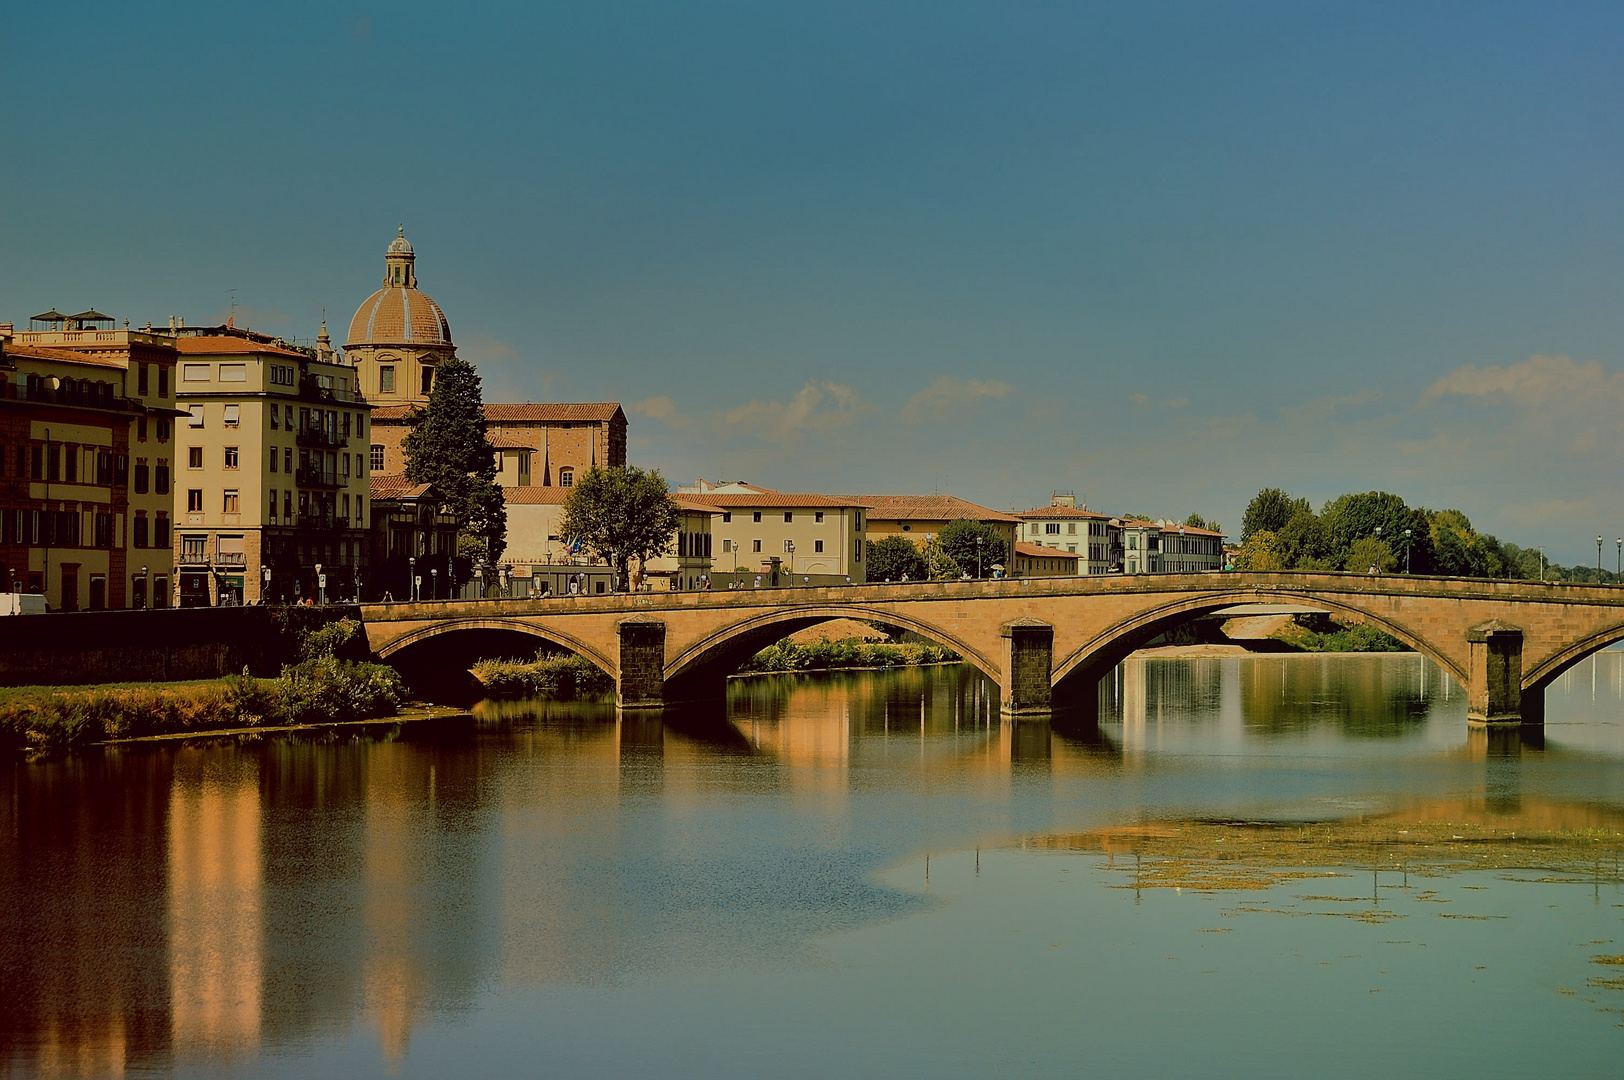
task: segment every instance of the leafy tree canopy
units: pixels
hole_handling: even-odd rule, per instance
[[[964,572],[975,575],[978,568],[978,538],[980,576],[991,577],[994,564],[1009,566],[1009,547],[1004,538],[992,527],[972,519],[957,519],[949,522],[937,536],[943,552]]]
[[[1285,570],[1291,568],[1281,557],[1277,548],[1277,534],[1266,530],[1257,530],[1242,544],[1233,561],[1234,570],[1243,571],[1265,572]]]
[[[459,532],[478,539],[485,560],[494,562],[505,549],[506,515],[501,489],[495,482],[496,464],[493,448],[488,443],[482,405],[481,379],[472,364],[455,356],[439,364],[427,408],[415,410],[406,417],[409,430],[403,442],[408,481],[430,485],[432,497],[456,520]]]
[[[1205,518],[1198,513],[1192,513],[1184,520],[1184,525],[1193,528],[1204,529],[1222,533],[1222,526],[1215,520]]]
[[[876,542],[869,542],[866,549],[867,579],[872,582],[879,581],[924,580],[928,575],[928,567],[925,558],[913,541],[902,535],[892,534]]]
[[[624,589],[629,587],[629,562],[635,558],[643,568],[649,559],[670,552],[678,522],[678,510],[671,500],[666,482],[658,470],[646,471],[635,466],[604,468],[594,467],[578,480],[565,500],[561,535],[572,540],[579,539],[590,552],[614,566]]]
[[[1255,533],[1261,531],[1277,532],[1300,512],[1311,512],[1311,507],[1306,499],[1294,498],[1279,488],[1264,488],[1254,497],[1243,512],[1241,539],[1243,544]]]

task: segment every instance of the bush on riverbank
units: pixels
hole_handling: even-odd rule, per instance
[[[1339,653],[1362,652],[1398,652],[1411,651],[1408,645],[1374,626],[1367,624],[1344,625],[1324,615],[1302,614],[1271,636],[1303,651]]]
[[[59,750],[102,740],[269,725],[373,719],[393,715],[408,696],[401,675],[386,666],[339,658],[358,636],[359,624],[347,619],[302,633],[299,652],[307,659],[285,667],[278,679],[259,679],[246,674],[217,680],[167,684],[119,684],[95,687],[27,687],[0,691],[0,749]]]
[[[952,662],[962,659],[955,651],[931,642],[909,643],[868,642],[856,637],[833,641],[818,641],[799,644],[787,640],[778,642],[754,655],[739,668],[740,674],[822,670],[849,668],[888,668]]]
[[[612,677],[580,656],[549,654],[543,651],[532,661],[496,660],[482,660],[471,669],[490,698],[508,700],[531,698],[570,698],[582,695],[612,691],[614,687]]]

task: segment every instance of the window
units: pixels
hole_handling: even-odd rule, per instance
[[[340,516],[346,519],[349,517],[350,505],[350,496],[347,492],[341,495],[340,509],[341,508]]]
[[[434,371],[432,367],[425,366],[421,371],[421,392],[424,396],[430,394],[432,387]]]
[[[207,382],[210,378],[210,365],[189,363],[182,365],[182,382]]]
[[[365,527],[364,514],[364,497],[358,494],[355,497],[355,520],[357,527]]]
[[[824,553],[824,542],[821,538],[814,541],[814,553]]]
[[[246,364],[229,364],[223,363],[220,367],[219,377],[221,382],[247,382]]]
[[[357,477],[362,476],[364,471],[362,455],[357,452],[354,456],[354,472]]]
[[[1044,531],[1045,535],[1060,535],[1060,524],[1057,522],[1050,522],[1044,524]]]
[[[165,512],[159,512],[153,523],[153,546],[161,549],[169,547],[171,543],[170,530],[170,522]],[[162,583],[163,578],[157,579]],[[160,590],[159,595],[164,595]]]
[[[269,420],[271,430],[278,430],[280,426],[279,422],[280,416],[280,412],[279,408],[273,405],[269,410]]]
[[[348,454],[341,454],[340,457],[342,461],[342,476],[347,479],[350,475],[350,458]]]
[[[269,456],[269,471],[276,474],[279,470],[279,454],[277,448],[273,446],[270,449]]]
[[[240,423],[240,405],[236,404],[226,404],[223,410],[223,421],[226,427],[237,427]]]
[[[223,512],[229,514],[235,514],[239,512],[239,489],[226,489],[223,494]]]
[[[786,553],[793,553],[795,549],[794,546],[794,541],[790,539],[783,540],[785,554]]]
[[[137,548],[148,548],[148,520],[144,514],[139,514],[133,519],[132,538],[133,546]]]
[[[199,446],[188,447],[188,469],[202,469],[204,464],[203,457],[203,447]]]
[[[752,543],[752,552],[759,553],[762,549],[762,541],[759,539],[754,539]]]
[[[722,523],[731,523],[732,519],[731,511],[724,511],[722,514]],[[723,550],[727,550],[725,546]]]
[[[784,519],[785,523],[793,523],[793,512],[787,510],[784,514]]]
[[[294,431],[294,408],[291,404],[285,406],[284,424],[284,428],[289,431]]]
[[[910,523],[905,523],[901,526],[902,532],[911,532],[912,526]]]
[[[149,390],[149,377],[148,366],[144,363],[138,365],[137,373],[138,389],[138,394],[144,396],[148,394]]]
[[[154,494],[165,495],[170,492],[170,471],[167,459],[159,459],[154,470]]]
[[[69,482],[77,482],[79,478],[79,471],[78,467],[81,448],[75,445],[66,445],[63,449],[63,453],[65,466],[64,479]]]
[[[289,474],[293,474],[293,451],[291,447],[285,447],[283,450],[283,471]]]
[[[198,513],[202,512],[203,506],[203,491],[200,489],[189,489],[187,493],[187,508],[188,512]]]
[[[159,442],[163,442],[168,440],[170,435],[170,422],[166,419],[159,419],[156,423],[156,436]]]
[[[725,553],[731,552],[733,543],[731,539],[724,538],[722,542],[722,551]]]
[[[814,513],[814,519],[815,523],[820,524],[824,523],[824,512],[820,511]]]
[[[756,523],[760,523],[762,520],[762,511],[753,511],[753,521]]]
[[[239,448],[234,446],[229,446],[224,448],[224,468],[233,470],[239,468]]]
[[[369,451],[370,457],[370,470],[376,472],[380,472],[384,469],[385,461],[385,450],[383,445],[379,444],[372,444]]]
[[[559,477],[560,486],[568,488],[573,486],[573,481],[574,477],[572,469],[565,468],[560,470]]]
[[[47,446],[46,478],[50,481],[58,481],[61,477],[61,447],[56,445]]]
[[[207,541],[207,535],[183,535],[181,539],[183,561],[189,563],[201,563],[206,561]]]
[[[166,399],[169,395],[169,378],[170,372],[169,368],[160,366],[158,369],[158,396]]]
[[[283,519],[286,524],[292,524],[294,519],[293,510],[293,495],[292,491],[285,491],[283,494]]]
[[[190,415],[189,422],[189,426],[193,428],[204,428],[204,406],[201,404],[194,404],[187,407]]]
[[[135,465],[134,486],[135,493],[146,494],[149,488],[149,468],[146,460],[138,458]]]
[[[380,392],[391,394],[395,392],[395,367],[391,365],[384,365],[379,368]]]
[[[1076,535],[1077,530],[1076,525],[1074,522],[1067,524],[1067,535]]]
[[[276,489],[269,489],[269,513],[268,517],[269,523],[273,525],[278,523],[278,493]]]
[[[147,420],[145,416],[137,418],[137,439],[140,441],[146,441],[147,437]]]

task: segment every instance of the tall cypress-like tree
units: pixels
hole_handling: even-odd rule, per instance
[[[406,477],[410,482],[430,485],[432,497],[457,521],[459,533],[475,538],[482,547],[484,558],[493,563],[505,549],[506,515],[502,491],[495,481],[496,467],[494,452],[487,439],[480,377],[472,364],[455,356],[438,365],[427,408],[416,410],[406,418],[410,428],[402,444],[406,459]]]

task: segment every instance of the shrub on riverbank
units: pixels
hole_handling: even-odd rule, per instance
[[[393,715],[408,696],[400,675],[387,666],[338,658],[358,635],[359,623],[345,619],[301,634],[300,651],[306,660],[285,667],[278,679],[259,679],[245,674],[217,680],[166,684],[121,684],[86,687],[26,687],[0,691],[0,749],[59,750],[104,740],[269,725],[373,719]]]
[[[962,659],[955,651],[934,643],[904,643],[868,642],[856,637],[832,641],[818,641],[799,644],[787,640],[779,642],[755,654],[739,669],[741,674],[821,670],[848,668],[888,668],[952,662]]]
[[[612,678],[589,661],[572,654],[562,656],[539,651],[534,661],[482,660],[471,669],[490,698],[508,700],[531,698],[572,698],[580,695],[612,691],[614,686]]]
[[[1304,651],[1338,653],[1361,652],[1396,652],[1411,651],[1408,645],[1374,626],[1367,624],[1345,625],[1323,615],[1299,615],[1271,637]]]

